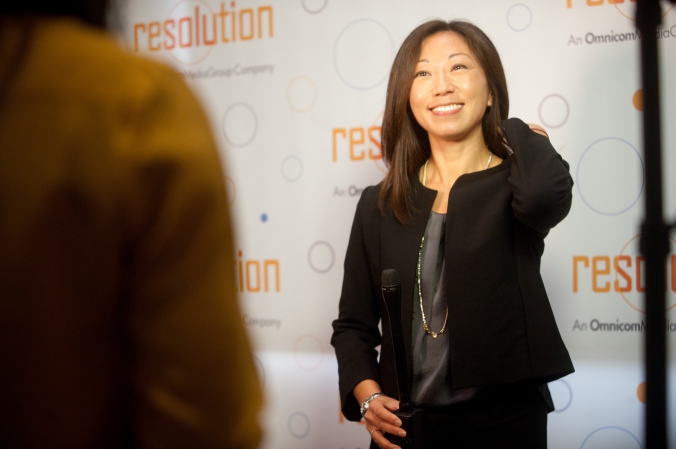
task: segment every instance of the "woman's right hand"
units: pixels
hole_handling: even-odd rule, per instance
[[[400,447],[391,443],[385,438],[384,433],[385,432],[402,437],[406,437],[406,433],[401,427],[402,423],[400,419],[391,412],[399,409],[399,401],[385,395],[381,395],[370,401],[369,407],[364,416],[366,423],[366,427],[375,443],[382,449],[400,449]]]

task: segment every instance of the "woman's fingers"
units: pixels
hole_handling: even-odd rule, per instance
[[[369,432],[371,433],[371,437],[376,444],[377,444],[379,448],[384,449],[402,449],[398,446],[393,444],[386,439],[382,431],[376,429],[374,432],[373,429]]]
[[[546,137],[548,137],[548,135],[544,128],[538,125],[534,124],[528,123],[528,125],[532,131],[533,131]]]
[[[383,434],[385,432],[402,437],[406,436],[406,432],[401,428],[401,420],[391,412],[399,408],[399,401],[386,396],[380,396],[371,401],[369,408],[365,415],[365,419],[368,425],[367,428],[371,434],[375,442],[383,449],[394,449],[399,447],[392,444],[387,441]],[[370,431],[375,430],[375,432]]]

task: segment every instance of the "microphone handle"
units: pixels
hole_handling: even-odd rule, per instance
[[[395,270],[396,283],[392,284],[383,282],[382,292],[391,332],[394,353],[400,405],[399,409],[393,412],[402,422],[401,426],[406,432],[406,438],[387,433],[383,433],[387,440],[403,449],[425,449],[425,431],[423,410],[413,408],[411,401],[411,387],[408,364],[406,359],[401,316],[401,287]]]
[[[400,285],[389,287],[382,286],[382,292],[391,332],[394,354],[399,395],[400,406],[400,410],[406,412],[412,408],[411,401],[411,387],[408,364],[406,358],[401,316],[401,289]]]

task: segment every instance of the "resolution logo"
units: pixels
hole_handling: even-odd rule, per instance
[[[164,50],[169,52],[174,59],[183,64],[194,65],[204,60],[215,45],[264,39],[274,37],[274,28],[273,7],[269,5],[238,9],[235,1],[227,2],[220,2],[217,12],[204,0],[180,0],[171,9],[166,20],[133,23],[133,43],[135,52],[144,51],[156,52]]]
[[[637,311],[644,313],[643,304],[643,294],[645,290],[645,262],[644,257],[638,254],[639,234],[628,241],[617,255],[574,255],[572,261],[572,283],[573,293],[578,293],[586,290],[601,294],[618,293],[628,305]],[[672,254],[667,258],[666,267],[666,281],[665,286],[667,310],[676,307],[676,255]],[[672,237],[672,242],[676,242]]]
[[[566,8],[571,9],[575,6],[585,5],[588,7],[596,7],[600,6],[611,5],[615,7],[616,11],[629,20],[635,21],[634,17],[636,6],[636,0],[566,0]],[[671,6],[663,12],[662,17],[665,17],[675,6]]]
[[[387,173],[387,168],[382,156],[382,123],[384,111],[380,111],[375,117],[370,126],[355,127],[349,128],[333,128],[332,133],[332,161],[347,160],[354,162],[366,161],[367,160],[375,164],[378,169],[383,173]]]
[[[337,162],[341,153],[341,159],[348,155],[350,161],[377,160],[382,159],[381,146],[381,126],[369,126],[371,127],[333,128],[332,133],[332,161]]]
[[[586,5],[591,7],[596,6],[601,6],[605,4],[605,0],[585,0]],[[612,5],[625,3],[625,0],[607,0],[607,4]],[[567,4],[567,8],[573,8],[573,0],[566,0]],[[628,2],[635,3],[637,0],[628,0]],[[580,0],[575,3],[582,3],[582,0]]]
[[[237,288],[239,292],[257,293],[262,291],[269,292],[274,288],[274,292],[280,292],[280,263],[278,259],[254,260],[245,260],[243,257],[243,252],[239,249],[237,258],[234,262]]]

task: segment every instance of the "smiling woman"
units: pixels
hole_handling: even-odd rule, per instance
[[[417,123],[427,131],[432,147],[438,147],[446,141],[464,141],[471,140],[473,144],[481,144],[483,139],[481,125],[486,109],[492,105],[492,98],[483,69],[463,39],[453,32],[444,32],[430,36],[423,43],[410,94],[410,106]]]
[[[483,72],[490,95],[490,107],[485,108],[481,121],[481,131],[485,145],[499,158],[503,159],[511,154],[500,132],[500,123],[508,117],[509,101],[506,79],[499,54],[490,40],[480,29],[470,23],[462,21],[430,21],[416,28],[403,43],[393,63],[387,93],[387,106],[383,118],[382,141],[384,158],[389,161],[389,171],[380,193],[379,207],[383,208],[387,202],[400,222],[409,223],[413,207],[410,196],[412,189],[411,180],[418,176],[418,168],[430,158],[431,150],[428,132],[414,115],[412,96],[417,91],[418,65],[423,61],[422,48],[425,41],[447,39],[449,44],[460,46],[454,50],[450,47],[442,50],[438,45],[425,45],[427,51],[438,49],[450,64],[450,56],[471,58],[474,72]],[[461,47],[464,51],[463,55],[458,55]]]
[[[485,144],[482,128],[482,121],[487,109],[492,106],[492,96],[483,69],[463,38],[452,32],[441,32],[426,38],[423,42],[410,94],[410,107],[417,123],[427,132],[432,152],[436,157],[428,168],[427,161],[424,168],[429,187],[441,192],[432,210],[442,213],[446,213],[447,194],[455,180],[461,175],[470,171],[476,171],[498,164],[503,159],[493,158],[493,154]],[[441,157],[447,161],[449,170],[442,172],[436,169]]]
[[[364,189],[355,216],[346,257],[342,295],[332,340],[338,360],[343,414],[350,420],[364,419],[372,439],[371,448],[396,449],[395,440],[407,436],[400,419],[392,413],[399,408],[400,386],[395,371],[393,339],[381,293],[380,272],[395,269],[401,281],[401,309],[406,361],[412,376],[411,397],[414,406],[423,409],[426,447],[443,448],[545,448],[547,444],[547,412],[554,410],[546,383],[571,373],[574,368],[558,331],[539,271],[545,235],[569,213],[572,184],[567,163],[557,154],[541,127],[508,118],[509,102],[505,76],[498,53],[489,38],[477,27],[465,21],[430,21],[416,28],[402,44],[391,69],[382,129],[382,153],[389,170],[382,184]]]

